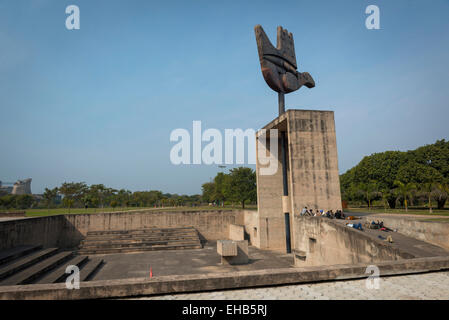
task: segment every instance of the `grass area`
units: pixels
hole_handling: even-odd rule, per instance
[[[419,219],[419,221],[436,222],[449,222],[449,218],[427,218],[423,219]]]
[[[366,207],[362,207],[364,208],[349,208],[343,210],[346,212],[352,213],[351,212],[377,213],[402,214],[415,215],[438,216],[449,216],[449,210],[445,209],[446,210],[441,210],[433,209],[432,213],[429,212],[429,209],[423,209],[409,208],[407,212],[406,210],[402,208],[398,209],[394,209],[374,208],[369,209]]]
[[[88,209],[80,208],[74,208],[70,209],[70,213],[68,208],[64,208],[42,209],[29,209],[25,210],[26,216],[30,217],[39,216],[55,215],[62,214],[92,214],[104,212],[123,211],[127,211],[145,209],[150,209],[148,208],[141,208],[129,207],[127,208],[86,208]]]
[[[222,210],[227,210],[242,209],[238,206],[233,207],[231,206],[220,207],[206,206],[200,206],[198,207],[165,207],[161,208],[147,207],[134,207],[118,208],[118,207],[114,209],[110,207],[100,208],[71,208],[70,213],[68,208],[37,209],[25,209],[27,210],[13,209],[8,210],[4,209],[0,210],[0,212],[14,212],[25,211],[27,217],[47,216],[51,215],[68,214],[93,214],[105,212],[133,211],[147,210],[158,211],[199,211]],[[250,205],[244,208],[250,210],[257,210],[257,205]]]

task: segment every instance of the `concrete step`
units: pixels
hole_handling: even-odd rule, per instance
[[[15,274],[1,281],[0,285],[18,285],[31,283],[35,279],[39,277],[69,259],[70,259],[74,252],[68,251],[64,251],[66,252],[61,252],[54,255]]]
[[[197,230],[192,227],[182,227],[180,228],[152,228],[129,230],[122,230],[94,231],[88,232],[86,237],[80,244],[78,253],[82,254],[101,254],[127,252],[134,252],[158,250],[193,249],[202,248]]]
[[[42,277],[33,283],[42,284],[46,284],[62,282],[66,279],[69,274],[65,273],[67,266],[71,265],[75,265],[79,267],[80,268],[87,262],[88,258],[88,256],[82,255],[77,255],[70,260],[65,263],[64,263],[59,267],[54,270],[53,270]]]
[[[140,252],[145,251],[168,250],[173,250],[196,249],[202,249],[202,244],[195,245],[169,245],[147,246],[128,247],[120,248],[103,248],[81,249],[77,252],[80,254],[106,254],[123,253]]]
[[[104,248],[115,247],[119,248],[126,247],[131,247],[154,246],[160,246],[183,245],[197,245],[201,244],[200,239],[195,239],[187,241],[185,240],[157,241],[128,241],[124,242],[122,241],[112,241],[105,243],[95,243],[82,245],[79,249]]]
[[[32,253],[22,257],[7,264],[0,269],[0,280],[4,279],[34,264],[55,254],[58,250],[58,248],[46,248],[48,249],[43,249],[36,252],[32,252]]]
[[[102,235],[90,235],[86,236],[85,240],[99,240],[118,239],[141,238],[167,238],[190,237],[198,237],[198,233],[191,231],[193,232],[173,233],[159,233],[161,234],[153,233],[140,233],[132,234]]]
[[[80,281],[89,281],[91,278],[101,266],[102,265],[104,261],[100,258],[92,258],[94,259],[89,259],[89,260],[83,267],[80,272]]]
[[[41,249],[43,247],[40,245],[24,245],[1,251],[0,254],[0,265],[6,264],[6,263],[10,262],[15,259],[28,254],[37,250]]]
[[[199,239],[199,237],[197,236],[191,236],[169,237],[144,237],[138,236],[140,237],[118,237],[116,238],[112,237],[97,239],[86,238],[80,242],[80,245],[86,245],[90,243],[107,243],[113,241],[121,242],[138,241],[166,241],[185,240],[187,241]]]
[[[119,243],[124,242],[122,243],[133,242],[141,242],[164,241],[194,241],[199,239],[198,236],[190,236],[188,237],[134,237],[120,238],[98,239],[93,239],[87,238],[81,241],[80,244],[82,246],[96,244],[101,244],[114,242]]]
[[[86,236],[103,235],[110,235],[129,234],[148,233],[146,234],[153,233],[173,233],[191,231],[197,231],[192,227],[182,227],[178,228],[147,228],[143,229],[121,230],[117,230],[95,231],[88,231]]]

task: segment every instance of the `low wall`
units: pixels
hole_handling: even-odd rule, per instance
[[[141,210],[143,211],[120,212],[87,214],[73,214],[49,216],[7,221],[0,222],[0,250],[26,244],[40,244],[46,247],[56,246],[64,248],[71,248],[77,246],[86,235],[88,231],[117,230],[126,230],[153,227],[181,227],[192,226],[197,229],[202,240],[210,240],[227,239],[229,234],[229,224],[236,224],[243,225],[245,221],[245,214],[253,214],[248,210],[222,210],[200,211],[161,211]]]
[[[395,217],[379,215],[379,216],[374,215],[372,216],[367,216],[366,221],[376,220],[383,221],[385,226],[396,230],[400,233],[441,247],[449,250],[449,222],[429,221],[424,221],[413,218]]]
[[[341,265],[317,267],[291,268],[272,269],[252,271],[241,271],[199,275],[165,276],[150,278],[127,279],[115,280],[82,282],[78,290],[67,290],[65,283],[47,284],[38,284],[14,286],[0,286],[0,300],[36,299],[43,300],[74,299],[88,299],[130,297],[148,295],[172,294],[176,293],[209,291],[279,285],[307,283],[313,282],[367,278],[371,273],[367,272],[367,264],[357,264],[355,265]],[[432,257],[383,262],[377,264],[381,276],[408,274],[445,270],[449,270],[449,257]]]
[[[298,231],[295,237],[295,245],[294,247],[301,259],[299,259],[299,265],[304,266],[311,266],[341,264],[374,263],[385,261],[414,258],[413,256],[376,239],[371,238],[360,231],[339,224],[330,220],[318,217],[295,217],[294,222]]]

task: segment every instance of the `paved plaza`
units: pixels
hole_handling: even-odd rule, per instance
[[[221,265],[221,258],[217,253],[216,241],[211,241],[206,243],[202,249],[171,250],[149,251],[140,253],[96,255],[95,256],[103,259],[105,263],[94,277],[93,280],[106,280],[148,277],[151,266],[153,276],[185,275],[257,270],[276,268],[292,268],[294,263],[292,255],[268,250],[261,250],[253,246],[249,246],[249,263],[242,265]]]
[[[207,299],[216,300],[333,300],[337,299],[352,300],[402,300],[406,299],[419,300],[449,300],[449,272],[436,272],[434,273],[429,273],[389,277],[380,278],[380,284],[379,289],[367,289],[366,284],[366,279],[360,280],[326,282],[322,283],[281,286],[251,289],[245,289],[183,294],[157,296],[137,298],[147,300],[203,300]]]

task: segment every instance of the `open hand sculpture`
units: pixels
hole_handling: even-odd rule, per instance
[[[255,32],[260,62],[263,75],[266,82],[271,89],[280,93],[289,93],[297,90],[304,85],[309,88],[313,88],[316,84],[310,74],[306,72],[301,73],[297,71],[296,59],[294,46],[293,35],[286,30],[279,26],[277,29],[277,49],[272,44],[261,26],[257,25],[255,28]]]

